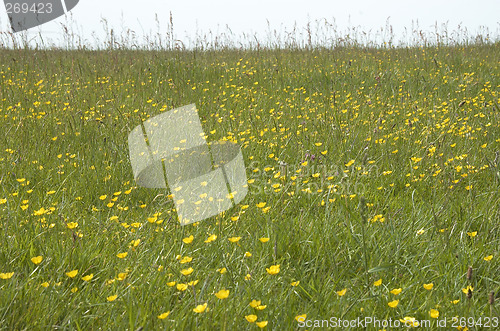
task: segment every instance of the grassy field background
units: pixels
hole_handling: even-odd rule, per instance
[[[483,328],[487,320],[499,322],[498,294],[500,287],[500,43],[478,45],[392,48],[281,49],[201,51],[115,51],[0,50],[0,329],[155,329],[298,330],[300,320],[375,318],[398,320],[430,320],[435,328],[439,319],[463,318],[460,323],[472,330]],[[249,179],[249,193],[239,206],[201,223],[180,227],[168,192],[136,187],[128,156],[127,133],[147,118],[189,103],[196,103],[208,140],[231,140],[241,145]]]

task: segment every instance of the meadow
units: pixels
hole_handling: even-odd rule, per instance
[[[245,50],[58,50],[0,49],[0,330],[74,329],[78,330],[109,329],[297,330],[308,320],[392,319],[413,328],[426,319],[434,329],[446,317],[447,329],[470,330],[493,329],[500,324],[500,84],[500,42],[406,47],[268,48]],[[192,225],[180,227],[169,190],[140,188],[135,184],[128,155],[127,134],[146,118],[195,102],[208,140],[229,140],[240,144],[247,168],[249,193],[242,203],[222,214]],[[367,329],[385,329],[368,324]]]

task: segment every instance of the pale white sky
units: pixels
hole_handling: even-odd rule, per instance
[[[359,31],[371,32],[374,36],[379,29],[386,26],[387,18],[399,39],[404,27],[411,29],[412,23],[418,21],[419,30],[433,32],[435,24],[448,23],[448,31],[455,30],[459,24],[471,34],[475,34],[480,31],[480,27],[486,27],[495,36],[499,36],[500,26],[500,0],[377,0],[328,1],[314,0],[272,0],[234,1],[224,0],[172,0],[168,1],[152,0],[80,0],[79,4],[72,11],[72,27],[75,33],[80,34],[92,44],[95,40],[94,36],[102,40],[104,36],[101,19],[105,18],[117,34],[121,33],[123,27],[133,30],[139,35],[157,33],[155,15],[158,15],[161,33],[167,32],[170,12],[173,14],[174,32],[177,38],[186,42],[210,30],[215,33],[226,30],[226,24],[237,37],[243,33],[258,35],[264,39],[268,30],[268,20],[272,29],[291,30],[295,22],[302,33],[307,22],[325,19],[331,23],[335,23],[338,31],[345,31],[349,27],[359,27]],[[40,38],[55,42],[63,39],[61,24],[67,22],[67,18],[62,17],[26,32],[27,39],[36,43]],[[6,11],[0,7],[0,32],[10,32]]]

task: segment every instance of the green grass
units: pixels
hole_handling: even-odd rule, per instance
[[[488,304],[489,293],[500,291],[500,43],[485,45],[388,49],[346,47],[333,50],[177,51],[76,51],[0,50],[0,271],[5,279],[0,279],[0,329],[195,329],[255,330],[259,328],[244,318],[252,314],[275,330],[298,329],[297,315],[307,314],[307,320],[338,318],[345,320],[369,317],[394,320],[410,317],[433,320],[428,313],[434,308],[443,317],[500,318],[498,303]],[[196,103],[208,140],[234,140],[242,147],[251,191],[239,206],[196,225],[179,226],[168,191],[136,187],[128,156],[127,135],[140,121],[188,103]],[[214,294],[223,288],[230,291],[227,299],[218,299]],[[182,292],[175,286],[198,280],[197,284]],[[208,309],[202,313],[193,313],[193,308],[206,302]],[[280,272],[272,276],[265,269],[280,264]],[[262,311],[249,306],[251,300],[261,300]],[[177,256],[192,257],[192,262],[181,264]],[[473,286],[470,299],[461,289]],[[44,258],[38,265],[30,260],[38,255]],[[194,271],[185,277],[180,271],[191,267]],[[213,242],[204,243],[211,234],[218,236]],[[192,235],[194,240],[187,245],[182,239]],[[396,308],[388,307],[393,300],[400,300]],[[242,237],[237,243],[229,242],[230,237]],[[66,272],[79,270],[73,279]],[[93,273],[90,282],[80,278]],[[428,291],[422,285],[431,283],[434,287]],[[466,277],[469,266],[473,269],[472,277]],[[156,318],[169,310],[167,319]],[[389,292],[401,287],[398,296]],[[124,259],[116,255],[128,251]],[[139,239],[136,248],[130,242]]]

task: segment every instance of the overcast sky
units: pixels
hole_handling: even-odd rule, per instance
[[[265,36],[269,23],[272,29],[285,29],[290,30],[295,22],[302,32],[307,22],[326,19],[330,23],[336,22],[337,30],[344,31],[349,27],[358,27],[363,31],[373,33],[386,25],[388,19],[398,37],[404,27],[411,28],[418,21],[419,29],[426,31],[434,31],[434,25],[448,23],[448,30],[455,30],[459,24],[472,34],[476,34],[482,26],[488,28],[494,35],[498,35],[500,30],[500,0],[398,0],[372,0],[330,1],[310,0],[306,1],[286,0],[255,0],[251,1],[233,0],[138,0],[80,0],[79,4],[72,10],[72,25],[74,32],[93,42],[92,34],[104,40],[102,17],[119,34],[123,27],[134,30],[138,35],[156,33],[155,14],[158,18],[161,32],[167,31],[170,13],[172,13],[176,38],[184,41],[195,38],[196,33],[201,34],[208,31],[221,32],[228,26],[236,36],[244,33]],[[64,39],[61,24],[67,22],[67,18],[62,17],[39,27],[28,30],[27,37],[36,42],[39,37],[55,41]],[[0,12],[0,32],[10,31],[6,11],[2,8]]]

